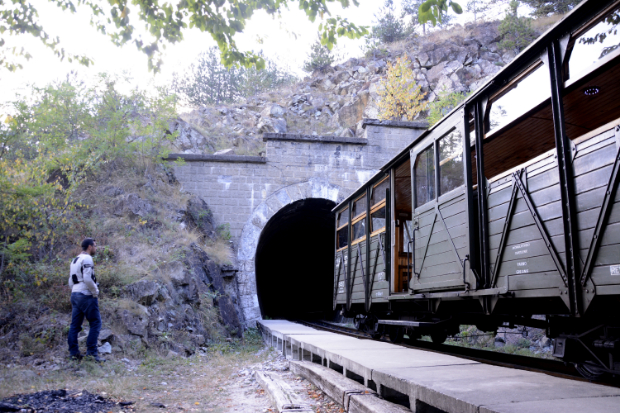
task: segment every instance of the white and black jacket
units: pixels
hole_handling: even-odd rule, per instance
[[[78,292],[87,295],[92,295],[96,298],[99,294],[99,290],[96,282],[96,278],[94,270],[94,264],[91,255],[86,253],[82,253],[71,261],[69,283],[70,288],[72,289],[72,293]]]

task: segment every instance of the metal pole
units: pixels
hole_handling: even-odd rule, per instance
[[[574,179],[572,166],[571,143],[566,133],[563,106],[563,91],[562,56],[559,41],[555,40],[547,47],[551,85],[551,99],[557,155],[559,178],[561,190],[562,215],[564,231],[565,252],[571,313],[575,316],[581,316],[581,308],[580,291],[578,287],[579,265],[579,249],[578,230],[576,218],[576,201],[574,193]]]

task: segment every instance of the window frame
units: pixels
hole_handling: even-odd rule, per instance
[[[349,212],[349,219],[347,219],[346,223],[342,224],[341,226],[336,228],[336,252],[340,252],[349,247],[350,241],[350,235],[348,230],[347,232],[347,240],[349,241],[346,246],[340,247],[339,249],[338,244],[338,234],[342,229],[346,227],[348,228],[350,223],[350,210]],[[339,215],[341,214],[345,211],[349,209],[349,207],[348,206],[338,211],[336,219],[339,220]]]
[[[436,139],[432,139],[431,143],[426,145],[421,145],[425,149],[420,150],[416,155],[411,164],[412,172],[411,170],[412,192],[412,212],[414,213],[416,209],[422,208],[426,206],[432,202],[438,200],[437,191],[437,163],[438,151],[436,143]],[[416,163],[417,159],[422,153],[426,152],[430,148],[432,148],[433,158],[433,180],[434,178],[433,187],[433,197],[421,205],[417,205],[418,200],[417,191],[417,184]]]
[[[363,212],[351,218],[351,234],[350,239],[351,237],[350,245],[352,246],[364,241],[366,238],[367,228],[365,228],[365,232],[363,236],[358,238],[352,238],[355,236],[353,228],[355,224],[362,220],[366,219],[367,216],[368,202],[367,196],[369,195],[365,192],[363,195],[352,201],[353,206],[357,202],[363,198],[366,198],[366,207]]]
[[[463,167],[461,172],[462,172],[463,183],[460,185],[451,189],[445,193],[441,191],[441,166],[451,160],[455,158],[447,158],[442,162],[440,158],[440,141],[445,138],[452,133],[457,133],[462,134],[458,127],[454,126],[454,127],[450,129],[439,137],[435,139],[436,155],[436,178],[437,182],[436,187],[436,192],[437,194],[435,198],[438,199],[451,192],[458,189],[465,184],[465,172],[464,168],[465,156],[465,149],[464,147],[466,139],[462,136],[460,137],[461,141],[461,154],[462,158],[461,162]]]
[[[597,62],[590,65],[587,70],[581,73],[576,77],[570,77],[569,65],[575,43],[580,36],[584,34],[598,24],[616,9],[620,8],[620,1],[615,1],[596,15],[591,20],[579,27],[568,35],[568,39],[562,62],[564,88],[566,88],[577,82],[607,63],[620,55],[620,48],[612,52]]]

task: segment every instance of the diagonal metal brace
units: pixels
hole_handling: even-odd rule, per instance
[[[565,285],[568,286],[568,278],[563,264],[559,257],[557,252],[540,218],[528,192],[527,192],[519,174],[513,173],[516,185],[520,191],[528,209],[529,210],[540,233],[547,248],[562,279]]]
[[[365,273],[364,264],[364,260],[361,260],[362,281],[364,287],[365,305],[368,306],[368,292],[369,288],[368,284],[368,280]],[[358,257],[361,257],[361,252],[360,243],[358,243],[357,246],[357,251]]]
[[[580,276],[581,286],[585,286],[591,274],[597,253],[599,249],[610,214],[613,207],[613,202],[615,199],[618,186],[618,182],[620,179],[620,147],[617,152],[613,167],[605,192],[604,197],[588,252],[582,272]],[[616,126],[616,139],[620,139],[620,126]]]
[[[502,257],[504,252],[513,215],[516,204],[518,188],[516,184],[516,176],[520,179],[522,170],[513,174],[513,181],[512,192],[504,224],[497,254],[494,265],[491,279],[490,288],[495,287],[502,262]]]
[[[422,258],[422,259],[420,267],[420,271],[419,273],[415,273],[415,268],[416,267],[412,268],[412,273],[413,271],[416,275],[416,276],[419,280],[422,270],[423,266],[426,256],[430,243],[430,239],[432,235],[436,221],[437,221],[437,210],[434,215],[433,220],[432,225],[431,225],[428,237]],[[420,233],[421,235],[421,230]]]

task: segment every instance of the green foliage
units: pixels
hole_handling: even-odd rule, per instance
[[[444,89],[439,94],[437,99],[429,104],[429,113],[427,119],[430,128],[437,123],[453,109],[461,103],[468,95],[461,92],[449,92]]]
[[[219,237],[224,240],[228,241],[230,240],[232,236],[230,230],[230,225],[229,223],[225,223],[220,225],[216,228],[216,231]]]
[[[280,68],[271,59],[265,59],[266,64],[263,69],[239,67],[227,68],[221,63],[219,49],[212,47],[198,57],[197,63],[191,65],[189,71],[182,76],[176,74],[171,87],[179,96],[184,103],[195,106],[210,105],[237,101],[242,97],[250,96],[288,84],[292,83],[297,80],[295,76],[287,71]],[[262,53],[258,54],[263,58]]]
[[[306,72],[311,73],[318,69],[321,69],[332,64],[335,59],[335,57],[330,49],[321,44],[320,34],[316,41],[312,44],[310,53],[307,60],[303,63],[303,70]]]
[[[176,136],[167,132],[167,119],[175,116],[175,98],[161,89],[155,97],[136,90],[126,95],[117,91],[117,80],[103,75],[99,83],[90,87],[73,78],[42,88],[33,88],[29,98],[19,97],[5,108],[4,122],[0,126],[0,263],[0,291],[8,298],[15,297],[28,286],[43,288],[66,284],[66,274],[58,275],[58,280],[54,280],[54,264],[62,246],[91,232],[83,217],[88,208],[78,190],[88,177],[100,173],[111,164],[126,161],[134,162],[137,168],[146,173],[166,155],[168,143]],[[102,260],[108,255],[104,247]],[[50,294],[57,292],[51,287]]]
[[[531,15],[538,17],[543,16],[547,16],[555,14],[565,14],[571,10],[583,0],[555,0],[551,1],[545,0],[522,0],[523,3],[529,5],[533,10]]]
[[[441,24],[450,7],[456,14],[462,14],[463,11],[461,6],[457,3],[451,0],[427,0],[420,5],[418,12],[418,20],[420,24],[431,22],[435,26],[439,23]]]
[[[288,5],[289,1],[273,0],[202,0],[167,2],[144,0],[49,0],[64,11],[75,13],[78,7],[89,9],[92,14],[91,23],[98,31],[109,37],[114,44],[119,46],[129,43],[148,56],[149,70],[159,71],[162,63],[161,54],[166,45],[178,43],[182,40],[184,31],[194,28],[210,34],[220,49],[225,66],[230,67],[237,62],[247,67],[255,65],[258,70],[264,68],[264,58],[252,52],[241,52],[236,45],[235,36],[243,31],[247,22],[257,10],[264,10],[271,14],[275,14]],[[77,56],[67,53],[61,48],[59,39],[50,37],[38,22],[38,13],[33,0],[13,0],[0,3],[0,33],[12,35],[31,35],[38,39],[61,59],[75,60],[87,65],[92,62],[86,56]],[[324,21],[319,28],[322,32],[322,44],[331,48],[336,42],[337,37],[359,38],[367,33],[365,27],[358,27],[342,17],[331,17],[328,4],[337,2],[346,9],[352,3],[358,5],[357,0],[298,0],[299,7],[313,23],[318,15]],[[0,64],[12,71],[22,66],[18,62],[7,59],[7,54],[11,49],[4,36],[0,38]],[[26,50],[14,50],[13,54],[27,59],[31,56]],[[136,24],[144,27],[149,35],[145,37],[135,32]]]
[[[374,39],[383,44],[388,44],[402,40],[407,37],[409,31],[402,19],[396,16],[393,0],[386,0],[383,6],[375,16],[376,24],[371,28],[370,39]]]
[[[514,49],[520,51],[536,39],[537,35],[531,26],[531,19],[527,17],[520,17],[518,14],[519,1],[513,0],[510,3],[505,17],[502,21],[499,27],[499,34],[503,37],[499,44],[500,48],[507,50]]]

